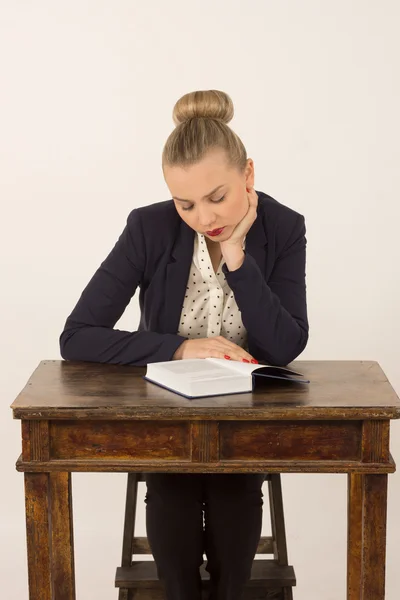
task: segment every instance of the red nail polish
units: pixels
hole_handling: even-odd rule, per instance
[[[256,364],[258,364],[258,361],[256,359],[252,359],[251,362],[251,363]]]
[[[249,193],[250,191],[250,189],[246,187],[247,192]]]
[[[230,356],[226,355],[224,355],[224,358],[228,360],[230,360]]]
[[[243,361],[244,362],[249,363],[250,361],[249,360],[244,358]]]

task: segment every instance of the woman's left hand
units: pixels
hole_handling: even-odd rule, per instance
[[[254,188],[245,188],[249,191],[247,193],[249,204],[248,211],[242,220],[237,225],[229,238],[225,241],[220,243],[222,251],[224,247],[237,244],[242,247],[244,238],[255,221],[257,216],[258,196]]]
[[[244,260],[243,243],[244,239],[257,217],[258,196],[254,188],[246,188],[249,204],[248,211],[244,217],[235,228],[231,235],[226,241],[220,242],[221,251],[229,270],[235,270],[240,267]]]

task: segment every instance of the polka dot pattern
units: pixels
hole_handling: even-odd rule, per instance
[[[223,258],[216,272],[214,271],[204,235],[197,233],[194,242],[194,250],[179,325],[178,334],[190,339],[221,336],[248,350],[247,343],[247,333],[243,325],[240,312],[233,293],[228,284],[222,270]]]

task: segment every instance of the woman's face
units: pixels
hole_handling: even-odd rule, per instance
[[[252,159],[248,159],[244,173],[240,174],[236,169],[228,168],[224,150],[216,150],[211,152],[200,162],[190,167],[164,167],[164,176],[178,212],[182,219],[194,230],[205,235],[210,240],[220,242],[228,240],[237,224],[243,219],[249,207],[246,188],[254,186],[254,165]],[[212,236],[210,232],[223,228],[222,232]]]

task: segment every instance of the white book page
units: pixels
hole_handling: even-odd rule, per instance
[[[178,361],[169,361],[149,364],[147,370],[147,375],[165,373],[165,375],[178,377],[194,383],[200,381],[213,381],[223,379],[231,379],[234,374],[224,363],[226,359],[187,359]],[[243,372],[244,375],[249,374],[248,370]],[[239,374],[234,369],[236,377]],[[214,363],[211,360],[221,361]]]
[[[212,362],[216,364],[220,364],[244,375],[251,375],[251,373],[259,368],[265,367],[269,367],[272,369],[278,369],[283,375],[286,373],[292,375],[303,376],[302,374],[286,367],[277,366],[261,364],[244,363],[239,361],[235,361],[224,359],[208,358],[204,360]]]
[[[216,365],[220,365],[222,368],[232,370],[238,373],[248,376],[256,369],[261,366],[258,364],[246,363],[238,361],[224,359],[214,358],[207,358],[205,360]]]

